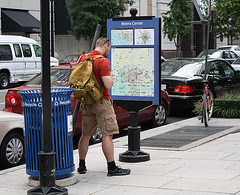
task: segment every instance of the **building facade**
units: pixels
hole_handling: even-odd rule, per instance
[[[0,2],[0,34],[10,34],[26,36],[35,39],[40,43],[40,1],[26,0],[5,0]],[[67,6],[71,0],[49,0],[54,4],[52,12],[54,17],[50,22],[53,26],[53,33],[55,57],[60,59],[66,55],[71,54],[87,52],[90,52],[91,45],[90,41],[81,40],[79,41],[69,34],[69,30],[71,29],[71,21],[68,17],[70,11]],[[202,18],[197,0],[191,0],[194,17],[187,23],[192,24],[191,31],[184,38],[181,50],[182,56],[189,57],[194,57],[203,50],[205,49],[206,43],[206,26],[201,23]],[[127,6],[127,10],[124,15],[126,17],[130,16],[129,10],[135,7],[138,11],[137,16],[153,16],[162,18],[162,14],[170,9],[168,3],[172,0],[135,0],[135,3],[131,6]],[[167,58],[170,58],[176,56],[176,48],[173,41],[170,41],[167,37],[165,38],[162,33],[161,45],[162,49],[162,55]],[[222,45],[227,45],[227,41],[220,42],[219,40],[215,40],[214,45],[215,48]]]

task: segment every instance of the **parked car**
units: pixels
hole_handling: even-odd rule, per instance
[[[68,55],[64,57],[59,61],[59,65],[77,65],[80,61],[80,57],[84,54],[71,54],[73,55]]]
[[[162,105],[153,105],[144,109],[139,112],[139,122],[152,121],[153,125],[158,126],[163,125],[166,121],[168,113],[169,115],[170,109],[171,101],[166,91],[162,90],[161,92],[162,98]],[[17,92],[22,90],[26,90],[40,88],[41,86],[42,75],[40,73],[28,82],[21,86],[16,88],[9,89],[6,95],[5,100],[5,106],[4,111],[17,113],[22,114],[23,110],[22,109],[22,98]],[[67,66],[61,65],[63,66],[51,67],[51,87],[55,88],[58,87],[69,87],[68,85],[69,77],[71,73],[75,66]],[[130,113],[114,103],[114,107],[119,127],[123,127],[130,124]],[[82,114],[81,110],[78,114],[77,122],[75,132],[75,134],[81,134],[81,122]],[[75,103],[76,103],[76,99],[72,93],[71,100],[72,104],[71,105],[72,111],[74,111]],[[93,142],[98,142],[99,135],[91,138]]]
[[[209,50],[208,54],[209,58],[221,58],[225,60],[231,64],[232,63],[238,58],[238,56],[235,52],[231,51],[219,50]],[[200,53],[197,57],[198,58],[205,58],[206,56],[206,50],[204,50],[204,51]]]
[[[23,163],[25,158],[24,141],[23,133],[24,125],[24,120],[22,115],[18,114],[0,111],[0,162],[1,168],[7,168],[19,165]]]
[[[162,64],[162,85],[166,90],[168,92],[172,102],[172,108],[181,107],[189,107],[193,108],[193,103],[201,99],[203,91],[203,86],[202,82],[204,77],[205,67],[205,60],[201,59],[195,59],[195,62],[184,60],[169,60],[163,63]],[[208,59],[207,72],[208,70],[207,78],[209,85],[210,89],[216,97],[224,93],[228,93],[232,91],[239,92],[240,86],[240,78],[239,74],[235,71],[229,63],[224,60],[220,59]]]
[[[227,50],[234,51],[240,58],[240,46],[236,45],[228,45],[226,46],[222,46],[217,49],[220,50]]]
[[[240,71],[240,57],[231,64],[233,68],[237,71]]]
[[[34,40],[26,37],[10,35],[0,35],[0,88],[7,88],[10,83],[24,82],[28,80],[37,74],[41,72],[41,46]],[[58,66],[58,61],[56,58],[50,57],[50,66]]]
[[[202,52],[198,54],[196,58],[205,58],[206,56],[206,50],[203,50]],[[216,51],[218,50],[215,49],[209,49],[208,52],[208,56],[215,52]]]

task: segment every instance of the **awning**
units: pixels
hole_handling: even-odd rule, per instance
[[[26,11],[10,10],[3,10],[2,8],[2,32],[18,32],[35,33],[39,33],[40,31],[40,21],[38,20]]]

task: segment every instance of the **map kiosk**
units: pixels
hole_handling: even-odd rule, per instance
[[[151,105],[157,105],[161,104],[161,92],[159,88],[161,79],[160,62],[161,53],[160,24],[160,19],[152,16],[136,17],[137,10],[133,8],[130,11],[132,17],[123,17],[108,19],[107,24],[107,35],[111,42],[111,49],[109,53],[108,58],[111,64],[111,70],[113,74],[114,84],[110,92],[111,97],[114,102],[115,103],[130,112],[131,120],[130,125],[128,128],[128,146],[129,150],[124,153],[119,155],[119,160],[127,162],[136,162],[150,160],[150,155],[140,150],[140,128],[138,125],[138,111]]]

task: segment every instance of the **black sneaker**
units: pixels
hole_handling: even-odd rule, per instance
[[[126,175],[130,174],[131,170],[129,169],[123,169],[119,167],[116,167],[114,170],[108,169],[108,173],[107,176],[119,176]]]
[[[85,174],[87,171],[86,166],[79,166],[78,171],[79,174]]]

